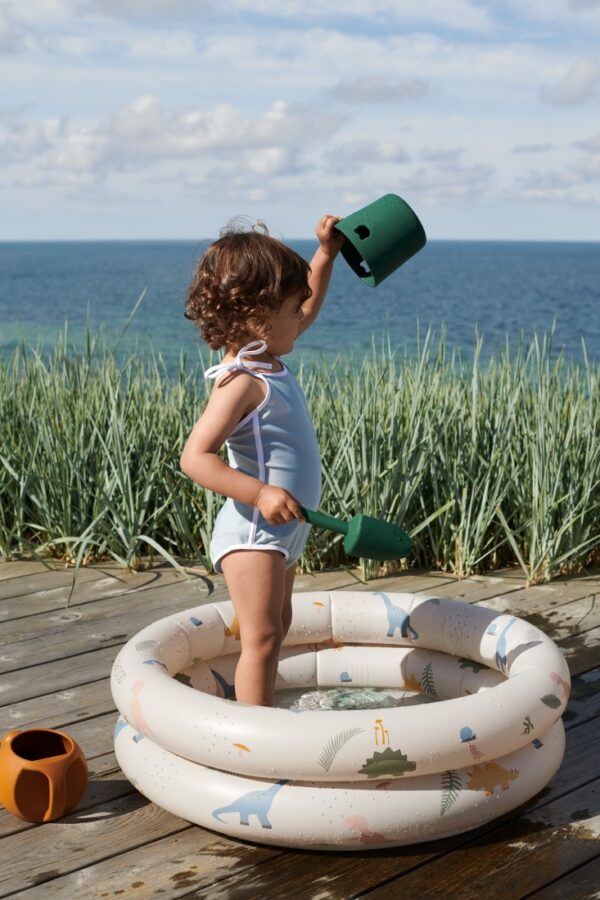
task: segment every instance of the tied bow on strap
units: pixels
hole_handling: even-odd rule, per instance
[[[206,378],[215,378],[223,372],[237,370],[263,368],[272,369],[272,364],[259,361],[246,361],[246,357],[259,355],[267,349],[267,344],[265,341],[255,340],[240,349],[234,361],[215,365],[210,367],[203,372]],[[249,349],[254,346],[256,349]]]

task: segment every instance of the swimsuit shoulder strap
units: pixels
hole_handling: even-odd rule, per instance
[[[239,350],[234,361],[222,363],[210,367],[204,371],[205,378],[216,379],[223,373],[238,370],[244,370],[252,374],[259,375],[253,371],[253,369],[262,368],[273,369],[273,364],[257,361],[247,360],[247,357],[262,354],[266,349],[268,344],[264,341],[254,340]]]

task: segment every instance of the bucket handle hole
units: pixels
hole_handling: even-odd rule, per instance
[[[365,225],[359,225],[353,230],[358,236],[359,238],[364,240],[370,236],[370,229]]]

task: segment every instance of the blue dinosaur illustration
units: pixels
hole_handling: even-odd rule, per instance
[[[124,718],[120,716],[117,720],[114,731],[114,735],[113,738],[115,739],[123,728],[127,726],[127,723]]]
[[[229,684],[226,680],[221,674],[211,668],[210,670],[218,684],[222,687],[224,699],[234,700],[236,699],[235,692],[235,685]]]
[[[168,669],[166,665],[162,661],[155,659],[148,659],[143,661],[143,664],[150,665],[158,665],[162,667],[166,670],[168,671]]]
[[[383,592],[374,592],[383,598],[386,609],[389,627],[387,633],[387,637],[393,637],[397,628],[399,628],[402,637],[408,637],[411,631],[413,639],[418,639],[418,635],[414,628],[410,625],[410,617],[408,613],[400,607],[393,605],[388,595]]]
[[[497,641],[495,659],[496,664],[501,671],[506,674],[507,668],[506,643],[507,645],[506,636],[507,632],[517,619],[513,616],[502,630]],[[485,633],[495,635],[497,631],[497,623],[493,622],[487,629]]]
[[[263,828],[269,829],[272,827],[267,815],[276,794],[289,780],[279,780],[266,790],[254,790],[243,795],[227,806],[213,810],[212,815],[217,821],[222,822],[220,815],[227,813],[238,813],[240,817],[240,824],[248,826],[250,815],[255,815]]]

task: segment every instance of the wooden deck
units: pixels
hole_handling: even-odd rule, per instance
[[[576,898],[600,896],[600,571],[525,589],[521,570],[505,570],[460,581],[439,572],[412,574],[360,582],[358,570],[297,576],[294,590],[349,589],[432,592],[520,615],[544,630],[558,643],[568,660],[574,682],[566,717],[567,749],[562,767],[549,786],[520,810],[475,831],[442,841],[388,850],[331,853],[287,850],[228,839],[167,813],[137,792],[121,773],[112,750],[116,714],[109,688],[110,668],[119,648],[140,628],[161,617],[201,602],[228,599],[223,576],[210,577],[197,568],[193,586],[164,565],[139,574],[126,574],[113,564],[99,564],[82,570],[69,608],[65,608],[73,570],[48,571],[40,564],[24,562],[0,563],[0,735],[13,728],[38,726],[63,728],[81,745],[91,773],[87,792],[74,813],[60,820],[41,825],[24,822],[0,808],[0,897],[167,898],[341,898],[368,897],[441,898]]]

